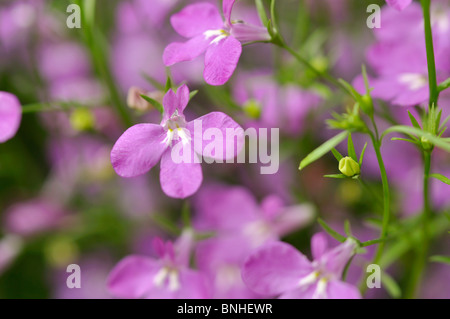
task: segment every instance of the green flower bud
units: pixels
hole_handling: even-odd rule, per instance
[[[352,158],[347,156],[347,157],[342,158],[339,162],[339,169],[342,174],[349,177],[352,177],[356,175],[360,174],[360,167],[358,163],[353,159]]]
[[[246,113],[250,118],[257,119],[260,117],[261,113],[261,107],[257,100],[251,99],[249,99],[243,106],[243,108]]]
[[[70,116],[70,123],[74,130],[79,131],[84,131],[89,130],[93,128],[95,124],[95,120],[93,115],[91,111],[85,108],[76,108]]]
[[[374,112],[373,102],[371,96],[368,94],[366,94],[362,96],[360,102],[360,106],[364,113],[370,116],[372,116]]]
[[[423,148],[425,151],[429,151],[433,149],[433,145],[427,138],[423,137],[421,137],[421,144]]]

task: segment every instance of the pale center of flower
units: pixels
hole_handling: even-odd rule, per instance
[[[437,6],[433,8],[432,8],[430,13],[431,15],[431,20],[441,32],[446,32],[450,29],[450,24],[449,17],[445,9],[441,6]]]
[[[204,32],[205,37],[207,40],[211,40],[210,44],[216,44],[220,42],[223,39],[229,36],[230,35],[228,31],[221,29],[217,29],[219,30],[208,30]]]
[[[320,271],[315,270],[308,275],[304,277],[299,281],[298,286],[304,290],[304,291],[308,289],[313,284],[317,283],[317,284],[316,288],[312,297],[314,299],[322,298],[326,298],[327,296],[326,292],[327,284],[329,280],[329,278],[321,273]]]
[[[190,134],[186,127],[186,123],[185,119],[183,115],[178,115],[177,110],[163,126],[166,130],[166,136],[162,142],[164,144],[167,146],[172,146],[172,141],[177,141],[181,139],[183,145],[188,144],[191,140]]]
[[[264,221],[257,221],[249,224],[243,229],[243,233],[247,236],[251,238],[252,242],[255,246],[263,243],[267,238],[271,237],[272,233],[272,230],[271,225]]]
[[[241,282],[241,272],[239,267],[235,265],[232,265],[228,264],[226,265],[222,265],[218,270],[217,274],[215,278],[216,286],[220,289],[224,291],[226,291],[233,287],[236,284]]]
[[[418,73],[404,73],[399,76],[398,80],[402,83],[407,85],[410,90],[417,90],[426,86],[427,84],[427,77],[422,74]]]
[[[167,281],[168,283],[168,289],[171,291],[177,291],[180,287],[179,274],[178,270],[173,268],[167,267],[163,267],[163,268],[159,270],[155,276],[153,281],[154,285],[158,287],[162,287]]]

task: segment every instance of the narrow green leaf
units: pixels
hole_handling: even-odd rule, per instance
[[[345,219],[344,226],[345,232],[348,237],[352,236],[350,221],[347,219],[346,221]]]
[[[416,140],[404,138],[394,137],[390,139],[393,141],[402,141],[409,142],[414,144],[418,144],[418,141]]]
[[[408,114],[411,122],[414,127],[418,129],[421,129],[420,125],[413,115],[411,114],[409,110],[408,109]]]
[[[299,170],[301,170],[307,166],[320,158],[340,143],[347,137],[348,133],[347,131],[344,131],[335,136],[321,145],[312,152],[302,160],[299,166]]]
[[[331,228],[326,222],[319,218],[318,221],[318,222],[325,231],[334,238],[340,242],[344,242],[346,241],[346,237],[343,236]]]
[[[334,156],[338,162],[343,158],[342,154],[334,148],[331,149],[331,150]]]
[[[162,114],[163,114],[164,110],[163,105],[159,102],[143,94],[141,94],[141,97],[151,104]]]
[[[256,5],[258,14],[261,22],[264,26],[268,25],[268,20],[265,8],[262,2],[262,0],[255,0]]]
[[[430,257],[430,261],[435,262],[443,263],[448,264],[450,265],[450,256],[436,256],[438,255]]]
[[[195,90],[190,92],[189,101],[191,100],[197,95],[198,91],[199,90]]]
[[[440,174],[436,174],[438,173],[434,174],[430,174],[430,177],[437,179],[446,184],[450,185],[450,179]]]
[[[143,72],[142,71],[141,75],[146,81],[158,90],[162,90],[161,91],[165,90],[165,87],[155,79],[147,74]]]
[[[433,144],[438,147],[448,152],[450,152],[450,143],[446,142],[445,140],[425,131],[417,129],[418,128],[412,127],[399,125],[397,126],[393,126],[384,131],[382,135],[382,138],[386,135],[390,133],[396,132],[400,133],[409,134],[415,135],[419,137],[424,137]]]
[[[354,99],[357,103],[361,98],[361,95],[354,89],[352,85],[349,84],[349,83],[342,79],[338,79],[339,82]]]
[[[362,167],[364,157],[365,153],[368,143],[366,142],[364,146],[360,155],[359,162],[360,167]]]
[[[170,76],[168,76],[166,81],[165,88],[165,92],[168,92],[170,88],[171,89],[173,88],[173,84]]]
[[[327,174],[329,175],[325,175],[322,177],[328,178],[343,179],[348,178],[348,177],[342,174]]]
[[[400,298],[402,294],[401,288],[400,287],[396,281],[388,274],[386,272],[382,272],[381,277],[381,281],[385,289],[392,298]]]
[[[350,134],[349,132],[348,139],[348,155],[356,162],[358,162],[358,158],[357,157],[356,152],[352,138],[351,132]]]

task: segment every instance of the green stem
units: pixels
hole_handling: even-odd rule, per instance
[[[424,17],[424,21],[425,37],[427,58],[428,72],[429,83],[430,99],[430,106],[436,106],[438,101],[439,93],[437,85],[436,71],[434,51],[432,32],[431,26],[430,5],[430,0],[421,0],[422,8]]]
[[[429,177],[431,166],[431,152],[425,151],[424,154],[424,165],[423,188],[423,197],[424,201],[423,205],[422,224],[422,237],[421,244],[417,249],[416,257],[412,267],[410,278],[405,293],[405,297],[410,299],[416,296],[418,287],[427,261],[427,253],[430,239],[429,232],[429,223],[431,211],[430,194],[429,181]]]
[[[440,84],[439,83],[438,90],[439,93],[445,90],[450,87],[450,78],[447,79]]]
[[[108,61],[108,57],[105,48],[104,50],[105,41],[102,35],[95,27],[95,11],[96,1],[94,0],[82,1],[78,0],[78,4],[82,6],[82,12],[83,34],[84,40],[89,50],[93,63],[103,82],[108,89],[111,101],[122,121],[127,127],[132,125],[132,121],[127,108],[123,103],[109,68],[107,61]]]
[[[382,256],[384,250],[385,244],[384,240],[387,236],[388,228],[390,217],[390,193],[387,175],[384,163],[382,157],[380,147],[381,149],[381,144],[379,139],[377,139],[373,133],[369,131],[369,134],[371,138],[376,155],[379,166],[382,181],[383,195],[383,212],[382,227],[380,237],[380,242],[375,254],[372,264],[378,264]],[[367,288],[366,281],[365,279],[361,284],[360,289],[362,294],[364,294]]]

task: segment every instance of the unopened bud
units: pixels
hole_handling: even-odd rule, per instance
[[[356,175],[360,174],[360,167],[358,163],[353,159],[352,158],[347,156],[347,157],[342,158],[339,162],[339,169],[342,174],[349,177],[352,177]]]
[[[91,129],[94,128],[95,124],[95,120],[94,116],[90,110],[85,108],[78,108],[74,110],[70,116],[70,122],[73,129],[77,131],[86,131]]]
[[[372,116],[374,112],[373,102],[371,96],[368,94],[366,94],[362,96],[360,102],[360,106],[364,113],[370,116]]]
[[[131,87],[128,92],[127,100],[127,104],[130,108],[141,111],[150,111],[154,107],[140,95],[145,95],[161,103],[162,104],[164,93],[160,91],[148,92],[144,91],[144,90],[137,87]]]
[[[432,150],[433,146],[433,145],[427,138],[423,137],[421,137],[421,144],[424,150],[427,151],[428,151]]]
[[[261,107],[257,100],[251,99],[249,99],[243,106],[243,108],[246,113],[250,118],[257,119],[260,117],[261,113]]]

